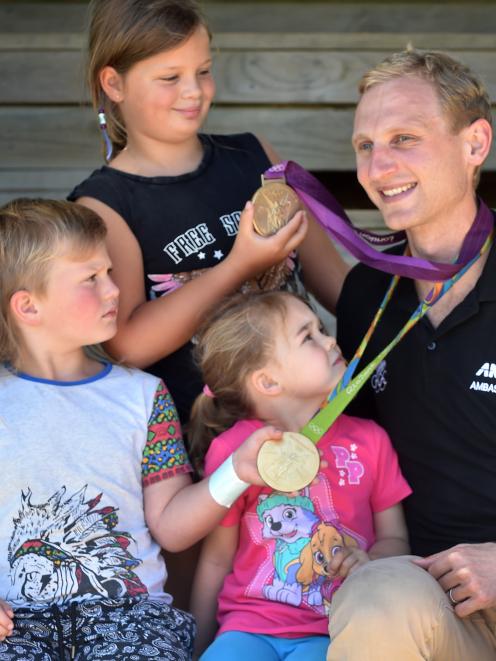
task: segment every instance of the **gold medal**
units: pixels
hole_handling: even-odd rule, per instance
[[[294,432],[284,432],[281,441],[266,441],[259,450],[257,458],[257,466],[259,474],[266,483],[275,490],[285,492],[297,491],[310,484],[317,474],[320,466],[320,455],[314,443],[304,435]]]
[[[254,213],[253,224],[256,231],[263,236],[268,236],[274,234],[290,220],[301,207],[300,201],[296,193],[282,179],[274,180],[266,180],[262,177],[262,187],[257,190],[252,199],[254,206]]]

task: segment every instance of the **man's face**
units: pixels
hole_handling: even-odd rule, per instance
[[[463,129],[457,134],[453,133],[447,117],[443,114],[437,94],[430,83],[415,77],[403,77],[374,86],[364,93],[357,107],[353,136],[353,144],[356,154],[358,179],[372,201],[381,211],[387,226],[394,230],[411,230],[428,225],[442,230],[450,226],[450,220],[469,200],[473,202],[473,168],[468,162],[467,129]]]

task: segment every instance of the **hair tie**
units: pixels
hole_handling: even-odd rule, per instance
[[[203,388],[203,394],[208,397],[211,398],[215,398],[215,395],[207,384],[205,384]]]
[[[106,161],[109,162],[112,156],[113,147],[107,128],[107,122],[106,117],[103,106],[98,109],[98,119],[99,125],[106,147]]]

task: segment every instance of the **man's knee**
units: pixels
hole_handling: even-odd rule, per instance
[[[397,661],[419,661],[425,659],[478,659],[486,661],[495,659],[495,638],[490,626],[485,626],[481,617],[461,619],[457,617],[440,585],[430,574],[410,561],[411,556],[374,561],[366,564],[346,579],[341,587],[333,596],[331,607],[329,629],[331,642],[326,661]]]
[[[345,580],[343,584],[333,597],[330,616],[330,633],[332,638],[334,624],[340,626],[341,617],[352,618],[355,626],[375,627],[379,625],[383,627],[389,623],[392,624],[396,618],[407,619],[410,613],[413,617],[437,617],[440,607],[444,607],[445,598],[439,585],[425,570],[413,564],[409,556],[377,560],[366,564]]]

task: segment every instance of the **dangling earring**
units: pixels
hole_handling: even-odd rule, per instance
[[[107,126],[106,117],[103,106],[98,109],[98,119],[99,125],[106,147],[106,161],[109,162],[111,158],[113,150],[112,142],[111,141],[107,130]]]

